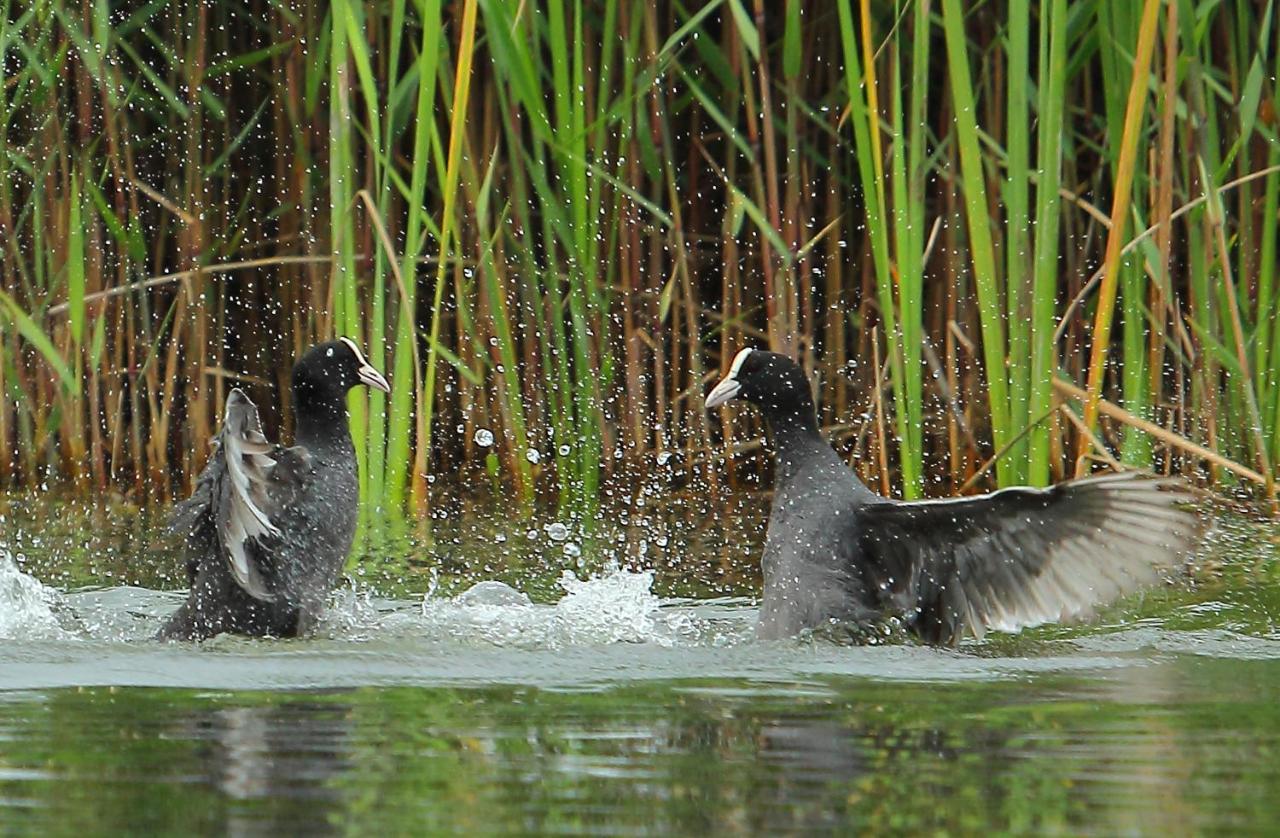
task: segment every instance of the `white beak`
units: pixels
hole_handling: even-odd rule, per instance
[[[390,388],[389,384],[383,375],[370,365],[366,364],[358,369],[358,377],[362,383],[368,386],[379,390],[385,393],[390,393]]]
[[[385,393],[390,393],[390,386],[384,376],[366,360],[357,343],[349,337],[340,337],[339,341],[346,345],[354,355],[360,366],[357,372],[358,379],[365,385],[377,389]]]
[[[718,407],[737,397],[742,387],[737,377],[744,362],[753,349],[748,347],[739,351],[733,361],[729,373],[710,391],[705,400],[705,405],[707,409]]]
[[[730,373],[715,386],[706,397],[705,404],[707,409],[718,407],[737,397],[741,388],[741,383]]]

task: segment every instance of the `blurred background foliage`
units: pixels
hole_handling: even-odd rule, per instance
[[[823,425],[872,486],[908,497],[1062,479],[1098,459],[1272,489],[1272,464],[1280,453],[1280,329],[1276,328],[1280,43],[1272,0],[1001,0],[590,2],[579,0],[228,0],[0,0],[0,488],[71,480],[85,493],[111,487],[143,499],[182,493],[202,466],[230,386],[246,386],[276,435],[288,435],[290,359],[310,343],[339,333],[357,338],[393,381],[393,394],[356,393],[351,407],[367,500],[388,511],[427,506],[436,487],[460,482],[584,512],[663,465],[702,493],[758,475],[764,460],[752,439],[759,420],[739,409],[708,416],[700,398],[741,346],[767,346],[799,358],[817,385]]]

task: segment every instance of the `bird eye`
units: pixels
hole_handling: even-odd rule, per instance
[[[333,348],[328,348],[326,354],[327,357],[332,357],[334,352]]]

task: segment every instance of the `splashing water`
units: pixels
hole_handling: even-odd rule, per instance
[[[440,634],[459,640],[525,648],[563,648],[569,646],[621,643],[649,643],[669,647],[694,639],[705,628],[689,613],[663,612],[663,601],[652,592],[653,571],[634,572],[611,565],[598,577],[582,580],[570,571],[564,571],[557,583],[567,593],[554,605],[536,605],[526,595],[500,582],[482,581],[454,599],[439,599],[430,593],[423,599],[421,615],[429,633]]]
[[[62,625],[68,614],[68,607],[61,595],[20,570],[15,560],[9,551],[0,546],[0,639],[21,640],[69,639],[76,636]]]

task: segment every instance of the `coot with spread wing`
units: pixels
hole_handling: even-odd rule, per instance
[[[265,439],[256,406],[239,388],[231,391],[213,453],[190,498],[177,505],[170,526],[186,540],[190,581],[188,598],[159,633],[163,639],[202,639],[226,632],[249,635],[286,637],[308,634],[335,583],[352,544],[359,502],[356,458],[348,423],[346,396],[349,389],[363,384],[389,393],[388,381],[366,360],[354,340],[343,338],[310,348],[294,365],[291,384],[296,414],[295,445],[286,448]]]
[[[728,373],[705,398],[708,409],[740,397],[758,406],[772,435],[777,465],[774,494],[763,555],[764,591],[757,633],[762,638],[788,637],[805,631],[837,628],[868,640],[896,622],[929,644],[954,645],[965,636],[1081,617],[1100,605],[1156,581],[1196,546],[1201,521],[1185,504],[1193,498],[1182,480],[1123,473],[1085,478],[1046,488],[1011,488],[982,496],[904,503],[879,496],[863,485],[820,434],[810,386],[801,368],[787,356],[748,348],[738,352]]]

